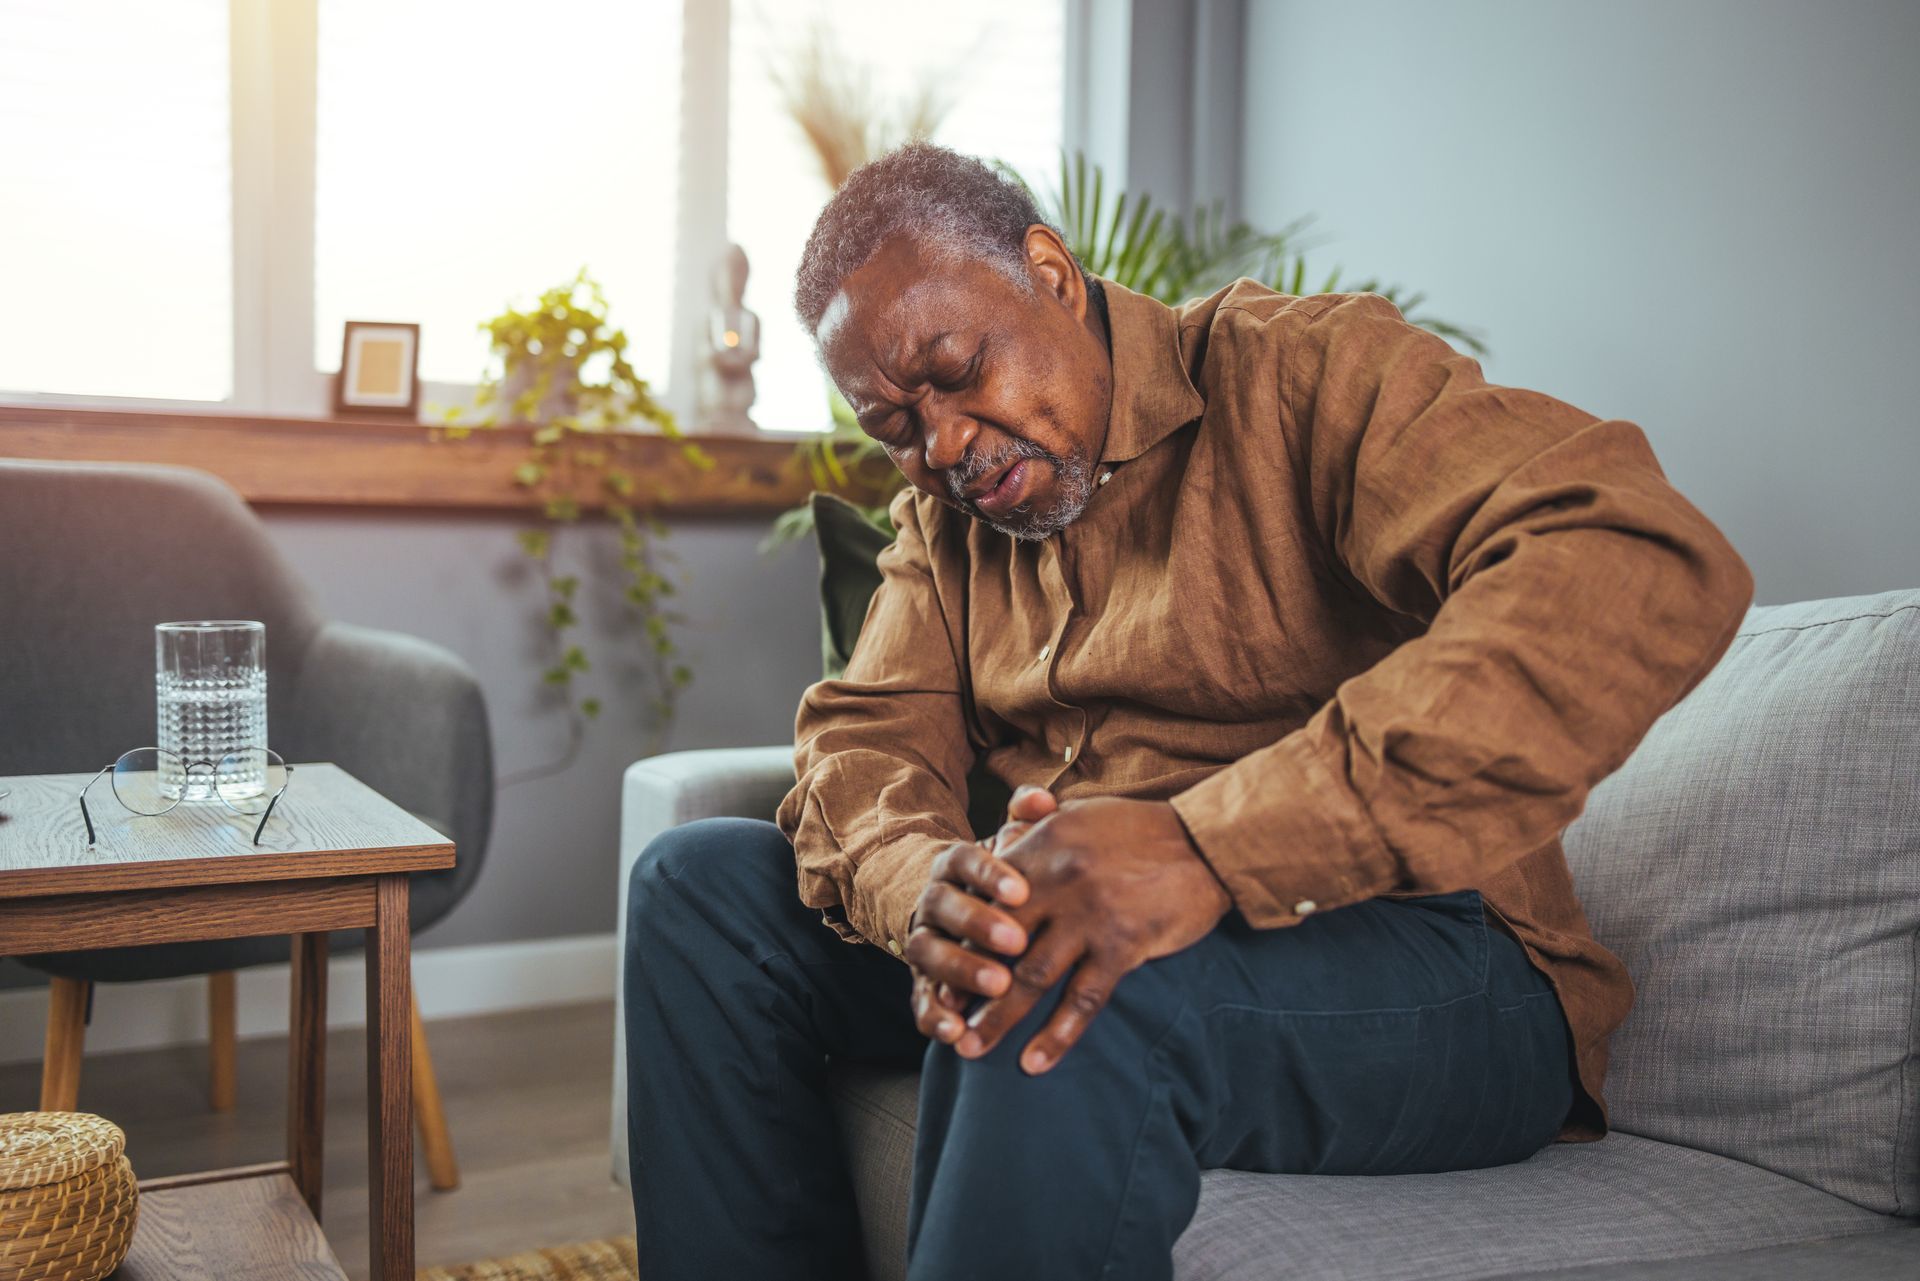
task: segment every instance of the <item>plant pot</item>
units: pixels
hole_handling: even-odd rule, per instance
[[[563,366],[553,370],[552,383],[543,399],[529,415],[512,414],[516,420],[543,423],[576,416],[579,408],[579,379],[577,366]],[[536,359],[523,358],[510,361],[500,386],[499,401],[503,411],[510,410],[521,397],[537,385],[544,371]]]

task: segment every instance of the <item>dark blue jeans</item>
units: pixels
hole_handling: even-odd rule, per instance
[[[1255,931],[1234,911],[1201,943],[1129,973],[1079,1043],[1050,1072],[1031,1078],[1016,1065],[1019,1051],[1059,1001],[1058,987],[987,1056],[970,1061],[918,1034],[910,1014],[910,970],[883,949],[845,943],[798,900],[792,851],[776,826],[755,820],[708,819],[665,832],[645,849],[632,874],[624,964],[631,1171],[641,1274],[648,1281],[702,1278],[856,1278],[864,1274],[854,1199],[825,1087],[828,1056],[923,1067],[909,1217],[909,1275],[917,1281],[963,1278],[1169,1278],[1173,1243],[1194,1214],[1203,1168],[1327,1174],[1391,1174],[1481,1167],[1522,1160],[1554,1139],[1574,1097],[1569,1035],[1556,997],[1516,943],[1487,924],[1477,892],[1351,905],[1279,930]]]

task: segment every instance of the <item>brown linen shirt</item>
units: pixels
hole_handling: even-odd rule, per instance
[[[800,896],[846,939],[899,947],[936,853],[973,835],[966,820],[966,776],[977,758],[1008,785],[1039,784],[1063,800],[1096,796],[1167,799],[1251,926],[1274,929],[1361,900],[1480,889],[1493,925],[1515,937],[1557,990],[1571,1027],[1584,1093],[1561,1137],[1599,1137],[1607,1039],[1631,1006],[1632,985],[1620,961],[1592,939],[1559,840],[1590,792],[1724,653],[1753,594],[1749,568],[1715,526],[1671,487],[1638,426],[1594,416],[1546,395],[1487,383],[1479,366],[1372,294],[1284,295],[1245,280],[1175,309],[1105,281],[1114,380],[1111,416],[1090,500],[1078,520],[1043,542],[1018,542],[913,488],[891,504],[899,536],[879,557],[883,575],[844,677],[810,686],[797,713],[796,783],[776,814],[796,853]]]

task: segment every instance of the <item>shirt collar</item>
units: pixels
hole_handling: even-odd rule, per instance
[[[1206,401],[1193,384],[1179,336],[1179,313],[1171,306],[1102,278],[1109,329],[1113,383],[1111,411],[1102,457],[1103,462],[1124,462],[1137,457],[1182,426],[1202,416]]]

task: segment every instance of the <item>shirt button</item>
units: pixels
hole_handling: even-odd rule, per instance
[[[1039,659],[1044,662],[1048,657],[1051,651],[1051,644],[1044,645],[1039,652]]]
[[[902,948],[897,938],[889,938],[888,942],[888,946],[890,950],[894,955],[898,956],[902,954]]]
[[[1317,910],[1317,903],[1309,899],[1303,899],[1296,903],[1293,910],[1296,915],[1304,916]]]
[[[1110,479],[1113,473],[1110,469],[1101,472],[1097,479],[1097,484],[1102,485],[1106,484]]]
[[[1071,763],[1074,753],[1074,749],[1070,744],[1064,749],[1063,756],[1063,760],[1067,763]]]

